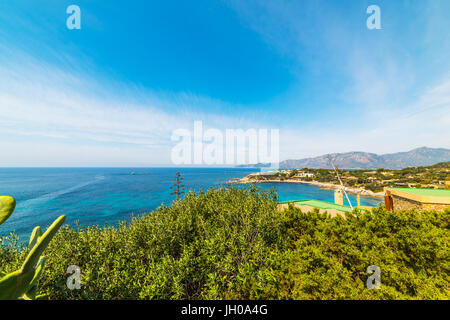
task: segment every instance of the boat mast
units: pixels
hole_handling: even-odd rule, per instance
[[[327,157],[334,170],[336,173],[338,179],[342,187],[342,189],[345,195],[351,209],[353,210],[353,207],[346,192],[345,187],[340,177],[337,169],[333,162],[332,158],[330,154],[329,153]]]

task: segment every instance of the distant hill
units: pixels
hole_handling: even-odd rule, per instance
[[[361,152],[357,152],[337,153],[331,154],[336,165],[342,169],[375,169],[379,168],[394,169],[401,169],[406,167],[429,166],[437,163],[450,161],[450,149],[421,147],[407,152],[401,152],[389,154],[379,155],[373,153]],[[308,168],[320,169],[319,168],[327,169],[331,167],[328,162],[327,154],[317,157],[295,160],[291,159],[280,162],[279,167],[283,169]],[[259,164],[254,166],[245,166],[248,167],[263,167]]]

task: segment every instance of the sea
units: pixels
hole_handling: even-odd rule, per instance
[[[242,177],[260,170],[245,168],[0,168],[0,195],[13,196],[17,201],[16,209],[10,218],[0,226],[0,235],[6,235],[14,231],[25,242],[35,226],[48,227],[61,213],[67,216],[66,223],[73,225],[77,222],[82,226],[96,225],[117,225],[118,221],[129,220],[133,216],[151,212],[163,203],[169,205],[175,198],[170,188],[174,181],[175,174],[180,171],[186,191],[198,191],[225,184],[229,180]],[[307,199],[315,199],[334,202],[334,191],[324,190],[317,186],[305,184],[285,183],[264,183],[258,185],[263,189],[275,188],[281,201]],[[361,205],[376,206],[381,201],[376,198],[361,196]],[[356,196],[349,194],[352,204],[356,206]]]

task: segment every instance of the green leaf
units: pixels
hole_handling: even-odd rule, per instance
[[[41,257],[39,260],[37,266],[36,264],[35,272],[34,276],[30,283],[30,287],[32,288],[37,286],[37,283],[42,272],[46,259],[45,257]]]
[[[51,240],[65,220],[65,214],[56,219],[53,223],[42,236],[38,237],[41,232],[39,227],[35,228],[31,237],[30,244],[34,242],[35,244],[27,257],[21,269],[17,271],[8,274],[0,280],[0,300],[9,299],[23,299],[28,300],[36,298],[37,282],[42,272],[45,261],[45,257],[41,257],[41,255]]]
[[[10,300],[17,299],[23,295],[29,288],[30,281],[33,280],[34,272],[28,272],[24,273],[19,270],[8,274],[0,280],[0,300]]]
[[[0,225],[6,221],[11,215],[15,209],[16,203],[15,199],[9,196],[0,196]]]
[[[18,280],[20,273],[19,271],[15,271],[6,275],[6,276],[1,279],[0,280],[0,300],[3,300],[12,299],[13,294],[16,288],[16,284]]]
[[[33,248],[28,255],[21,269],[25,272],[28,272],[34,269],[43,252],[46,248],[61,226],[64,223],[66,216],[62,215],[53,222],[53,223],[39,239]]]
[[[36,226],[33,230],[31,235],[30,238],[29,244],[28,246],[29,250],[32,250],[33,246],[34,247],[38,240],[42,235],[42,231],[40,227],[41,226]]]
[[[23,298],[25,300],[35,300],[37,291],[37,286],[33,286],[20,298]]]

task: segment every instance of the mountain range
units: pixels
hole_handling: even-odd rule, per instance
[[[374,153],[362,152],[332,153],[331,156],[335,165],[339,168],[344,169],[375,169],[379,168],[394,169],[400,169],[408,167],[427,166],[442,162],[450,161],[450,149],[421,147],[407,152],[401,152],[388,154],[378,155]],[[293,159],[285,160],[279,163],[279,169],[309,168],[313,168],[317,169],[321,168],[325,169],[332,168],[328,160],[328,155],[302,159]],[[243,167],[266,167],[266,164],[256,164],[252,165],[240,166]]]

